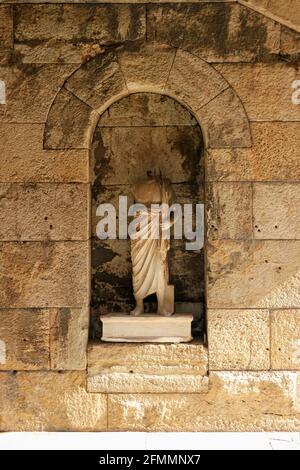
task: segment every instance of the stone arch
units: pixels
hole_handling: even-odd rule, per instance
[[[178,101],[194,115],[202,130],[206,148],[223,148],[250,147],[252,143],[249,122],[244,108],[238,96],[230,85],[214,67],[195,55],[177,48],[162,44],[156,43],[147,45],[126,47],[113,50],[106,50],[87,61],[68,78],[56,96],[49,111],[45,127],[43,144],[45,149],[90,149],[92,136],[100,115],[112,104],[121,98],[137,92],[152,92],[166,95]]]

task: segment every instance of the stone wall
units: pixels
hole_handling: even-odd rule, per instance
[[[200,1],[192,3],[114,3],[20,2],[0,1],[0,79],[5,85],[6,102],[0,105],[0,417],[0,430],[109,430],[226,431],[299,430],[300,314],[300,221],[296,202],[300,199],[299,168],[300,106],[292,101],[293,82],[299,80],[300,40],[298,10],[291,17],[287,1]],[[201,127],[205,148],[205,191],[207,228],[206,257],[207,346],[197,342],[179,346],[133,349],[133,345],[118,345],[109,352],[102,343],[87,345],[91,289],[91,154],[93,135],[97,139],[99,117],[112,105],[133,93],[155,93],[175,99],[192,114]]]

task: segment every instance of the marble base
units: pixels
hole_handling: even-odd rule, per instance
[[[193,319],[193,314],[175,314],[169,317],[165,317],[153,314],[146,314],[135,317],[124,314],[111,314],[100,316],[100,320],[102,321],[103,329],[101,340],[109,342],[143,342],[166,343],[173,343],[188,342],[192,340],[191,331],[191,323]]]

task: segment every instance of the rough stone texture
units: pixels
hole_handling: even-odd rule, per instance
[[[281,38],[281,53],[285,59],[293,62],[297,65],[299,64],[300,56],[300,33],[287,28],[282,27]]]
[[[0,279],[0,308],[47,307],[77,307],[88,303],[88,287],[87,283],[88,271],[88,242],[1,242],[0,247],[0,264],[2,268]]]
[[[33,309],[29,310],[21,309],[0,309],[0,341],[1,345],[0,364],[0,370],[20,370],[49,369],[49,358],[50,354],[49,347],[49,310],[43,309]]]
[[[209,62],[251,62],[258,59],[263,60],[271,55],[279,52],[280,42],[280,25],[268,18],[240,5],[227,3],[208,3],[202,4],[193,4],[188,6],[180,5],[154,5],[150,7],[147,15],[148,25],[148,37],[159,42],[165,42],[192,52],[203,59]]]
[[[104,127],[147,126],[165,126],[169,125],[176,126],[196,126],[197,122],[190,112],[182,106],[176,101],[167,96],[154,93],[135,93],[118,101],[109,107],[107,111],[103,113],[98,123],[98,127]]]
[[[87,150],[76,150],[46,151],[42,149],[43,145],[43,126],[39,124],[8,124],[0,123],[0,182],[88,182],[89,155]]]
[[[206,175],[207,181],[221,180],[232,181],[300,181],[299,153],[300,123],[289,123],[273,122],[271,123],[251,123],[251,128],[253,141],[253,145],[251,149],[229,149],[209,150],[207,157]]]
[[[100,113],[105,109],[110,101],[114,101],[128,93],[124,78],[116,57],[114,53],[109,52],[100,54],[90,60],[77,70],[66,82],[66,88],[90,106],[95,109]]]
[[[88,376],[87,383],[88,391],[93,392],[122,393],[176,393],[180,392],[191,393],[196,392],[200,393],[208,391],[207,364],[207,351],[201,343],[194,342],[183,344],[145,344],[141,343],[105,344],[92,344],[89,349],[88,356]]]
[[[292,92],[292,84],[294,80],[300,79],[300,71],[293,67],[284,63],[276,64],[215,64],[215,68],[223,75],[237,93],[245,107],[249,119],[253,121],[299,121],[299,106],[294,105],[291,98]]]
[[[15,49],[23,62],[36,63],[49,63],[53,62],[80,63],[99,51],[102,46],[107,46],[126,41],[134,41],[145,37],[145,9],[144,5],[134,6],[123,4],[125,5],[22,5],[15,7],[14,23],[15,29]]]
[[[239,310],[218,310],[208,309],[207,316],[209,356],[209,370],[268,370],[270,367],[270,355],[269,351],[270,347],[269,328],[269,310],[255,310],[251,309]]]
[[[86,369],[86,355],[88,335],[88,328],[89,312],[87,306],[80,309],[76,308],[69,308],[51,309],[50,314],[50,349],[51,353],[50,368],[58,370],[75,370]]]
[[[246,242],[228,241],[213,241],[207,246],[208,270],[207,300],[209,308],[300,308],[300,241],[268,240],[259,240]]]
[[[63,87],[56,97],[53,104],[50,109],[45,127],[44,144],[44,149],[81,149],[90,147],[90,133],[98,121],[99,117],[98,113]]]
[[[297,393],[297,372],[211,372],[210,377],[210,391],[206,394],[151,394],[129,395],[123,394],[109,395],[108,402],[108,430],[113,431],[216,431],[285,431],[299,431],[300,427],[299,400]]]
[[[106,430],[107,418],[107,397],[100,394],[89,394],[86,390],[86,372],[75,372],[19,372],[15,374],[6,372],[0,373],[1,402],[0,407],[0,431],[92,431],[96,430],[101,431]]]
[[[118,55],[121,68],[125,78],[129,92],[143,91],[150,92],[148,91],[162,92],[166,83],[174,60],[175,50],[166,44],[156,44],[144,45],[140,46],[142,47],[134,45],[130,48],[121,51]]]
[[[0,183],[0,240],[87,240],[89,237],[89,186],[82,184],[44,184],[27,183],[23,184],[15,183]]]
[[[172,183],[197,183],[197,178],[201,178],[202,135],[199,127],[190,126],[144,127],[138,127],[98,128],[94,135],[91,158],[94,169],[95,184],[104,185],[116,185],[133,184],[139,179],[145,178],[147,171],[160,170],[165,177],[169,178]]]
[[[300,201],[300,185],[296,183],[289,184],[287,183],[271,183],[259,184],[254,184],[253,193],[254,236],[258,239],[300,239],[300,215],[299,211]]]
[[[46,121],[49,108],[55,96],[68,76],[77,68],[71,65],[45,64],[17,64],[19,65],[4,66],[0,67],[0,79],[4,81],[6,85],[6,105],[0,107],[0,122],[31,123],[42,123]]]
[[[206,188],[206,213],[207,235],[208,239],[252,239],[252,188],[250,183],[237,183],[217,182],[208,184]]]
[[[228,83],[223,79],[221,75],[216,72],[215,69],[202,60],[195,56],[184,51],[177,50],[174,62],[167,82],[166,89],[172,93],[175,98],[187,104],[192,109],[196,111],[214,98],[222,91],[228,88]]]
[[[232,89],[227,89],[217,96],[196,112],[196,117],[205,131],[206,145],[209,148],[220,148],[251,147],[252,143],[248,119],[242,103]]]
[[[300,4],[299,0],[284,0],[286,1],[278,0],[242,0],[240,3],[256,8],[260,11],[268,16],[272,17],[281,22],[296,28],[300,31]]]
[[[0,5],[0,64],[6,64],[9,60],[13,47],[13,22],[12,7],[3,5]]]
[[[300,370],[300,310],[276,310],[271,312],[271,365],[272,369]]]

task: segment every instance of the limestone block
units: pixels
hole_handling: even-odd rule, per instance
[[[84,102],[101,113],[112,102],[128,94],[128,92],[123,75],[114,53],[110,52],[105,52],[98,55],[81,66],[66,82],[65,87]]]
[[[209,308],[298,308],[300,304],[300,281],[299,277],[300,261],[300,241],[268,240],[261,240],[242,242],[225,240],[210,242],[207,248],[208,275],[207,298]]]
[[[184,37],[185,31],[185,21],[188,9],[186,4],[178,4],[168,5],[167,3],[163,5],[150,5],[147,9],[147,39],[153,41],[170,44],[175,47],[179,47]]]
[[[299,108],[292,101],[291,96],[293,91],[292,84],[294,80],[300,80],[300,72],[295,68],[282,63],[275,64],[215,64],[215,68],[223,75],[237,93],[246,109],[249,119],[253,121],[299,121]]]
[[[85,184],[79,184],[27,183],[23,184],[15,183],[0,183],[0,237],[1,241],[8,240],[86,240],[89,238],[89,186]]]
[[[14,25],[15,29],[15,50],[21,55],[23,62],[34,63],[80,63],[99,51],[103,45],[111,45],[126,41],[134,41],[145,37],[145,7],[141,5],[84,5],[72,4],[70,5],[19,5],[15,7]]]
[[[70,65],[51,64],[51,65],[18,64],[18,66],[13,65],[0,67],[0,80],[4,81],[6,85],[6,106],[0,106],[0,122],[31,123],[42,123],[46,121],[49,108],[55,96],[68,76],[75,70],[76,66]]]
[[[271,365],[272,369],[300,370],[300,310],[294,310],[275,310],[271,312]]]
[[[206,175],[207,181],[221,180],[228,181],[300,181],[299,153],[300,123],[296,122],[285,123],[283,122],[273,122],[271,123],[251,123],[251,127],[253,142],[252,148],[246,149],[216,149],[208,151],[207,160]]]
[[[207,366],[207,351],[202,344],[194,342],[185,344],[156,344],[138,343],[112,344],[106,343],[94,344],[89,348],[88,361],[88,371],[87,386],[89,392],[126,393],[194,393],[206,393],[208,389],[208,380],[206,376]]]
[[[98,113],[63,87],[56,97],[50,109],[45,127],[44,144],[44,149],[80,149],[89,148],[90,144],[90,133],[98,121],[99,117]]]
[[[50,314],[50,352],[51,356],[50,363],[50,368],[58,370],[75,370],[86,369],[86,355],[88,335],[88,328],[89,314],[87,306],[82,308],[69,308],[51,309]]]
[[[228,87],[228,83],[223,79],[221,75],[216,72],[215,69],[199,58],[185,51],[177,50],[174,62],[172,66],[166,87],[166,90],[172,94],[177,99],[183,103],[187,104],[194,111],[200,108],[210,101]]]
[[[140,91],[151,92],[163,92],[171,69],[176,50],[166,44],[158,44],[154,43],[140,46],[134,44],[130,47],[120,51],[118,55],[120,65],[129,91],[132,92]]]
[[[49,369],[49,310],[45,309],[0,309],[0,370],[20,370]]]
[[[113,342],[142,342],[167,343],[188,342],[192,340],[191,331],[191,323],[193,319],[193,315],[189,314],[175,314],[169,317],[165,317],[153,314],[144,314],[137,317],[131,317],[126,312],[121,314],[114,314],[102,315],[100,319],[102,323],[102,341]]]
[[[297,391],[297,382],[298,376],[296,372],[211,372],[210,377],[210,388],[208,394],[110,394],[108,400],[108,430],[113,431],[180,431],[253,431],[300,431],[300,418]]]
[[[245,147],[251,147],[252,142],[250,129],[248,119],[241,101],[232,89],[227,89],[221,93],[196,112],[196,117],[204,130],[206,138],[206,144],[208,148]]]
[[[208,239],[252,239],[252,189],[250,183],[235,183],[219,182],[208,184],[206,188],[207,233]]]
[[[299,0],[286,0],[283,2],[280,0],[269,0],[268,5],[267,3],[266,10],[267,14],[273,15],[280,20],[292,27],[295,26],[299,31],[300,27],[300,5]]]
[[[208,342],[209,348],[209,370],[266,370],[270,368],[270,364],[269,351],[270,347],[269,328],[269,311],[249,309],[241,310],[217,310],[209,309],[207,313]]]
[[[1,431],[81,431],[106,430],[107,416],[107,399],[105,395],[86,393],[86,375],[84,371],[74,372],[19,372],[15,374],[4,372],[0,373],[1,402],[0,407],[0,425]]]
[[[5,64],[8,62],[13,49],[13,16],[12,7],[8,5],[0,5],[0,64]]]
[[[148,171],[159,170],[174,183],[180,183],[187,182],[196,184],[202,172],[202,158],[203,142],[200,128],[196,126],[180,126],[159,127],[126,127],[97,129],[94,135],[91,156],[94,173],[93,182],[102,186],[109,185],[132,184],[146,176]]]
[[[186,32],[181,47],[194,53],[208,62],[251,62],[257,59],[262,60],[270,55],[278,53],[280,46],[280,25],[274,21],[256,12],[236,3],[210,4],[196,4],[191,5],[188,11],[186,26]]]
[[[101,127],[136,126],[193,126],[198,124],[195,118],[189,113],[187,109],[182,106],[176,101],[165,95],[161,95],[153,93],[135,93],[116,102],[102,115],[97,125]]]
[[[300,216],[299,212],[300,200],[300,185],[296,183],[258,183],[254,184],[253,199],[254,229],[255,238],[260,239],[300,239]]]
[[[300,33],[295,31],[291,29],[282,27],[281,31],[281,53],[286,56],[291,56],[289,57],[293,60],[294,59],[296,64],[297,64],[299,60],[300,50]]]
[[[88,150],[74,150],[46,151],[42,149],[43,130],[43,126],[38,124],[8,124],[0,123],[0,146],[1,150],[0,157],[0,182],[7,182],[88,182],[89,154]]]
[[[46,307],[50,306],[61,307],[77,307],[88,303],[88,242],[1,242],[0,247],[0,263],[1,267],[0,288],[0,308]]]

